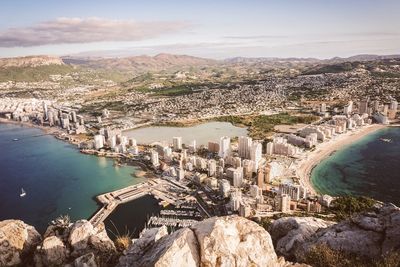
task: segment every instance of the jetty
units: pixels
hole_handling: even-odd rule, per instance
[[[176,205],[184,202],[187,200],[188,196],[180,197],[181,193],[188,192],[188,188],[172,181],[166,179],[156,178],[148,180],[145,182],[130,186],[110,192],[99,195],[96,198],[98,202],[102,204],[102,207],[88,220],[95,226],[96,226],[107,218],[119,204],[122,204],[142,197],[146,195],[152,195],[157,199],[172,205]]]

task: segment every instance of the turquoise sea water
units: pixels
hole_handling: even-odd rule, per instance
[[[372,197],[378,200],[391,202],[400,206],[400,127],[389,127],[378,131],[364,137],[358,141],[339,150],[323,161],[313,169],[311,177],[314,187],[320,192],[336,196],[339,195],[364,195]],[[391,139],[391,142],[385,142],[381,139]]]
[[[99,208],[93,196],[144,181],[144,178],[133,177],[136,169],[132,167],[113,167],[113,160],[82,154],[73,146],[48,135],[44,135],[42,130],[9,124],[0,124],[0,220],[9,219],[21,219],[34,226],[40,231],[44,231],[51,220],[62,214],[67,214],[74,220],[91,217],[90,216]],[[21,187],[28,193],[25,197],[20,198]],[[17,137],[20,141],[12,141]]]

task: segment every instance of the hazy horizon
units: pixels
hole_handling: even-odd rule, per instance
[[[400,2],[393,0],[384,0],[380,1],[366,0],[309,1],[305,0],[262,1],[254,0],[244,2],[238,1],[204,1],[200,2],[172,0],[167,2],[159,0],[143,2],[120,0],[112,1],[100,0],[76,1],[61,1],[39,0],[34,2],[26,0],[13,1],[4,0],[0,12],[0,57],[11,57],[31,55],[82,55],[110,57],[119,57],[141,55],[153,55],[161,53],[179,54],[218,59],[237,57],[317,58],[322,59],[337,57],[347,57],[362,54],[387,55],[400,54],[400,18],[397,13],[400,8]]]

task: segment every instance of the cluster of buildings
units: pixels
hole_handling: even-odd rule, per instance
[[[22,122],[33,122],[40,125],[52,127],[56,126],[65,130],[69,134],[81,134],[86,132],[85,122],[83,116],[77,114],[76,110],[64,107],[58,107],[50,101],[46,101],[34,99],[16,99],[10,98],[8,99],[0,99],[0,114],[7,119]]]

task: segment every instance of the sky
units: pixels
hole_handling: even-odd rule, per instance
[[[210,58],[253,57],[313,57],[318,58],[345,57],[361,54],[400,54],[400,0],[394,0],[218,0],[185,0],[56,0],[0,0],[0,57],[11,57],[42,54],[51,55],[58,55],[118,57],[140,55],[154,55],[161,53],[184,54]]]

